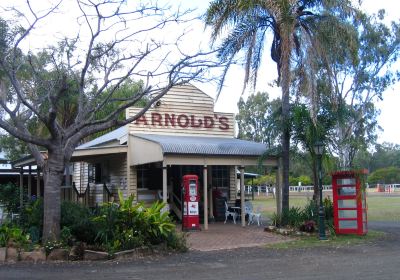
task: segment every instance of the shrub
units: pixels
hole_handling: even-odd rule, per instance
[[[43,225],[43,199],[40,198],[35,200],[31,201],[24,205],[21,215],[20,220],[20,224],[22,228],[25,232],[32,233],[38,243],[41,238]]]
[[[305,206],[303,210],[304,220],[307,221],[312,221],[316,222],[318,218],[318,206],[315,200],[308,200],[308,202]]]
[[[303,213],[301,209],[298,207],[292,207],[287,210],[283,211],[281,216],[277,214],[274,214],[272,218],[273,224],[278,227],[283,226],[288,226],[292,227],[297,228],[303,223],[304,219]]]
[[[172,249],[179,252],[185,252],[188,250],[187,243],[186,234],[182,233],[179,233],[175,231],[172,231],[168,236],[166,240],[166,244],[168,248]]]
[[[22,248],[28,245],[29,243],[29,235],[24,234],[23,230],[15,225],[9,224],[4,224],[0,226],[0,247],[5,247],[10,242],[14,242],[18,247]]]
[[[113,242],[118,234],[118,230],[124,229],[123,225],[124,221],[121,218],[121,213],[119,212],[119,208],[117,204],[112,203],[108,203],[100,207],[98,215],[93,217],[91,220],[93,223],[96,231],[94,241],[105,245]]]
[[[163,211],[165,203],[156,202],[149,207],[144,207],[142,203],[136,204],[133,203],[133,195],[125,199],[119,191],[119,204],[111,203],[105,204],[98,209],[97,215],[92,218],[96,232],[95,243],[100,247],[106,248],[111,252],[122,249],[124,250],[131,249],[143,246],[157,245],[161,243],[166,243],[171,242],[171,246],[180,247],[184,247],[178,243],[186,243],[177,236],[174,236],[175,232],[175,226],[167,212]]]
[[[94,223],[92,221],[93,214],[91,210],[87,207],[81,204],[67,201],[63,201],[61,205],[61,222],[60,224],[61,228],[67,227],[74,238],[77,240],[88,243],[93,243],[96,236],[96,231]]]
[[[60,239],[61,243],[67,246],[72,246],[73,244],[74,239],[71,231],[70,228],[65,226],[65,227],[62,228],[60,234]]]
[[[142,211],[140,216],[143,222],[141,225],[143,225],[142,230],[149,243],[155,245],[165,241],[167,237],[171,234],[171,232],[175,230],[175,226],[172,221],[170,217],[168,212],[162,211],[166,204],[157,201],[150,206],[152,207],[146,208]]]
[[[301,225],[299,229],[300,229],[300,231],[311,233],[315,231],[315,227],[316,225],[315,221],[311,220],[307,221],[304,221],[302,225]]]
[[[328,195],[323,201],[325,213],[325,219],[328,220],[333,220],[334,214],[333,203],[329,196]]]
[[[0,204],[2,204],[7,212],[10,213],[17,213],[19,210],[19,187],[18,187],[11,183],[6,184],[0,185]]]

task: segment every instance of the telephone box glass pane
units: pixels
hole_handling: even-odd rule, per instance
[[[356,201],[352,199],[350,200],[338,200],[338,204],[339,208],[356,208]]]
[[[339,218],[356,218],[357,216],[357,210],[339,210],[338,212]]]
[[[357,222],[356,220],[352,221],[345,220],[343,221],[339,221],[339,228],[342,229],[356,229],[357,227]]]
[[[189,185],[189,195],[194,196],[198,195],[197,194],[196,185],[196,180],[190,180]]]
[[[337,187],[338,195],[355,195],[356,193],[356,188],[354,187],[339,187],[338,189]]]
[[[340,185],[355,185],[356,183],[356,179],[354,178],[348,178],[344,179],[337,179],[337,184]]]

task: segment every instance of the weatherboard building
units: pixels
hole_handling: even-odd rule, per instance
[[[264,144],[236,139],[235,132],[234,114],[214,112],[214,99],[192,85],[173,87],[141,117],[133,122],[77,147],[72,157],[71,184],[77,195],[93,205],[116,197],[119,189],[125,196],[134,195],[135,200],[150,203],[156,200],[163,200],[177,216],[181,217],[180,203],[182,176],[192,174],[199,176],[200,198],[200,213],[204,218],[204,228],[207,229],[209,219],[214,217],[217,208],[215,196],[225,198],[229,204],[235,203],[237,196],[237,185],[241,186],[241,193],[244,194],[244,171],[246,166],[259,165],[260,157],[267,150]],[[263,160],[262,165],[279,168],[277,158],[268,158]],[[138,112],[140,108],[131,107],[125,111],[128,118]],[[281,172],[277,172],[278,183]],[[244,204],[244,195],[240,201]],[[237,170],[241,173],[238,179]]]

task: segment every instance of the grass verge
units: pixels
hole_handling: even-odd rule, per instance
[[[365,243],[381,239],[385,237],[386,233],[380,231],[376,231],[370,230],[367,235],[363,236],[355,235],[339,235],[330,237],[325,241],[321,241],[315,236],[308,236],[296,237],[296,240],[285,242],[272,244],[268,244],[266,248],[277,249],[289,249],[300,248],[323,247],[321,246],[338,247],[356,245],[356,244]]]

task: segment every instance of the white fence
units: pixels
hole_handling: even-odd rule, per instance
[[[245,188],[245,195],[253,195],[253,191],[256,196],[264,195],[266,196],[275,194],[275,186],[256,186],[247,185]],[[378,185],[370,185],[366,187],[370,191],[394,193],[395,192],[400,192],[400,184],[382,184]],[[289,192],[313,192],[315,186],[289,186]],[[323,185],[323,190],[326,191],[332,190],[332,185]]]
[[[275,186],[254,186],[248,185],[246,186],[245,187],[245,194],[247,195],[251,195],[254,191],[254,195],[258,196],[263,195],[267,196],[270,195],[274,195],[275,193]],[[290,192],[313,192],[314,188],[314,186],[290,186],[289,189]],[[323,185],[323,189],[324,191],[333,189],[331,185]]]

